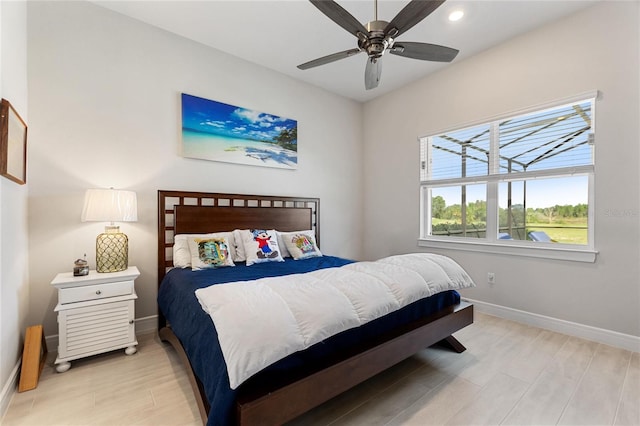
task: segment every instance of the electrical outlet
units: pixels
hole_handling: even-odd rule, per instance
[[[487,282],[490,284],[495,284],[495,273],[491,272],[488,272],[487,275]]]

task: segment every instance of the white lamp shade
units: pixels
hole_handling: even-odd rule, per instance
[[[117,190],[111,189],[88,189],[85,194],[84,205],[81,217],[82,222],[89,221],[112,222],[133,222],[137,221],[137,202],[136,193],[132,191]]]

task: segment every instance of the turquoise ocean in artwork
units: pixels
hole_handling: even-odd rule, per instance
[[[292,119],[193,96],[182,93],[182,124],[183,156],[193,158],[260,166],[293,169],[297,168],[297,121]]]
[[[194,158],[251,165],[258,165],[278,168],[295,169],[297,165],[297,152],[283,148],[276,144],[195,131],[183,128],[182,133],[183,151],[182,156],[190,158]]]

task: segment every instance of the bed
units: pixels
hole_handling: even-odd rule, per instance
[[[181,234],[200,234],[233,230],[259,228],[283,231],[314,230],[318,246],[320,242],[320,200],[316,198],[269,196],[158,190],[158,299],[159,311],[158,330],[160,338],[174,347],[187,370],[203,423],[210,425],[242,424],[282,424],[315,407],[427,347],[434,344],[442,344],[459,353],[466,349],[452,334],[473,322],[473,306],[461,300],[457,291],[448,291],[426,298],[360,327],[341,333],[298,353],[285,357],[244,382],[236,389],[230,389],[224,366],[215,326],[193,295],[196,289],[208,286],[212,281],[223,283],[332,268],[350,264],[351,260],[326,255],[299,261],[288,259],[282,262],[194,272],[189,269],[173,268],[173,236]]]

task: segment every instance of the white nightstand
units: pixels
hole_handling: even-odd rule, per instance
[[[58,303],[54,311],[58,313],[59,336],[58,355],[55,362],[57,371],[61,373],[67,371],[71,366],[69,361],[113,350],[124,348],[127,355],[135,354],[136,348],[134,301],[137,297],[135,290],[134,281],[139,275],[138,269],[133,266],[124,271],[111,273],[99,273],[92,269],[87,276],[74,277],[72,272],[58,274],[50,284],[58,288]]]

